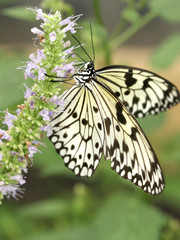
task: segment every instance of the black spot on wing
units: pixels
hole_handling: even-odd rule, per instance
[[[87,125],[88,121],[86,119],[82,119],[82,123],[83,125]]]
[[[120,97],[120,92],[117,92],[116,90],[115,95],[118,97]]]
[[[72,143],[71,148],[71,150],[75,149],[75,147]]]
[[[132,127],[131,130],[131,138],[133,141],[137,141],[136,132],[137,134],[137,129],[134,127]]]
[[[105,125],[108,136],[110,133],[110,129],[111,121],[109,117],[108,116],[105,120]]]
[[[77,118],[77,113],[75,111],[72,115],[73,118]]]
[[[116,128],[117,132],[120,132],[120,128],[119,125],[116,125]]]
[[[96,114],[98,112],[98,108],[94,106],[93,105],[93,109]]]
[[[98,123],[97,125],[100,131],[101,129],[102,131],[102,127],[101,123]]]
[[[119,144],[117,139],[114,139],[114,142],[112,146],[110,147],[109,152],[110,156],[112,157],[114,154],[115,149],[119,149]]]
[[[151,78],[148,78],[144,80],[143,84],[143,88],[144,90],[149,87],[150,87],[149,84],[150,81],[152,81]]]
[[[68,134],[67,136],[67,133],[64,133],[63,136],[63,138],[67,138]]]
[[[139,98],[136,96],[134,96],[133,99],[133,104],[137,104],[139,102]]]
[[[123,151],[127,153],[129,149],[128,145],[124,142],[126,141],[123,141]]]
[[[128,91],[127,89],[124,93],[125,95],[129,95],[130,93],[129,89]]]
[[[125,82],[127,87],[130,87],[134,85],[137,81],[137,79],[133,78],[133,71],[130,69],[125,75],[125,80],[126,78]]]
[[[124,125],[126,124],[126,120],[123,114],[123,105],[119,102],[117,102],[116,105],[116,109],[117,113],[116,111],[117,118],[120,123]]]
[[[97,141],[95,144],[95,148],[99,148],[99,143]]]

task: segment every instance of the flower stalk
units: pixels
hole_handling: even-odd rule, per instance
[[[19,105],[15,115],[13,115],[7,111],[4,111],[5,115],[3,123],[7,126],[7,130],[0,129],[0,202],[5,196],[9,198],[11,196],[16,198],[22,195],[23,191],[24,190],[19,187],[25,183],[24,173],[27,173],[28,164],[32,162],[33,157],[36,152],[40,152],[37,147],[41,144],[40,138],[41,139],[45,132],[47,136],[51,134],[51,129],[49,125],[49,122],[55,110],[56,106],[65,104],[59,100],[60,88],[60,84],[56,84],[52,83],[50,78],[45,75],[47,74],[55,77],[59,76],[63,77],[74,73],[74,62],[67,62],[67,56],[73,53],[74,47],[71,47],[71,42],[66,40],[66,35],[68,31],[72,33],[76,32],[77,25],[76,20],[81,16],[70,17],[66,19],[62,20],[61,15],[58,11],[54,14],[44,14],[41,9],[32,10],[36,15],[36,19],[43,21],[40,25],[41,29],[35,28],[31,29],[32,33],[37,35],[37,39],[41,48],[35,53],[30,54],[29,60],[25,66],[19,68],[24,71],[25,79],[30,78],[34,83],[31,89],[25,85],[26,90],[24,95],[25,101],[23,104]]]

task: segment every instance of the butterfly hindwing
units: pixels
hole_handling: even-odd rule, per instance
[[[99,81],[100,81],[115,93],[115,95],[119,98],[135,117],[141,118],[149,114],[156,114],[165,110],[176,104],[180,101],[180,95],[176,87],[171,83],[165,79],[154,73],[149,71],[137,68],[130,67],[117,65],[103,68],[96,71],[97,77]]]

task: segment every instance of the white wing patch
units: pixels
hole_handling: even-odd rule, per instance
[[[177,104],[180,100],[180,95],[176,87],[171,83],[165,79],[154,73],[142,69],[123,66],[110,66],[97,70],[96,72],[98,80],[114,92],[117,97],[119,98],[135,117],[141,118],[149,114],[156,114],[165,110]]]

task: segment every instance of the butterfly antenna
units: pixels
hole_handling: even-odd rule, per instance
[[[82,61],[86,63],[86,62],[79,54],[75,53],[73,53],[69,54],[66,58],[67,59],[73,55],[77,55]]]
[[[78,39],[73,35],[72,35],[74,38],[79,44],[82,49],[89,58],[92,62],[92,60],[90,56],[84,48]]]
[[[91,37],[91,41],[93,52],[93,63],[95,60],[95,54],[94,47],[93,38],[92,25],[90,21],[90,25]]]

